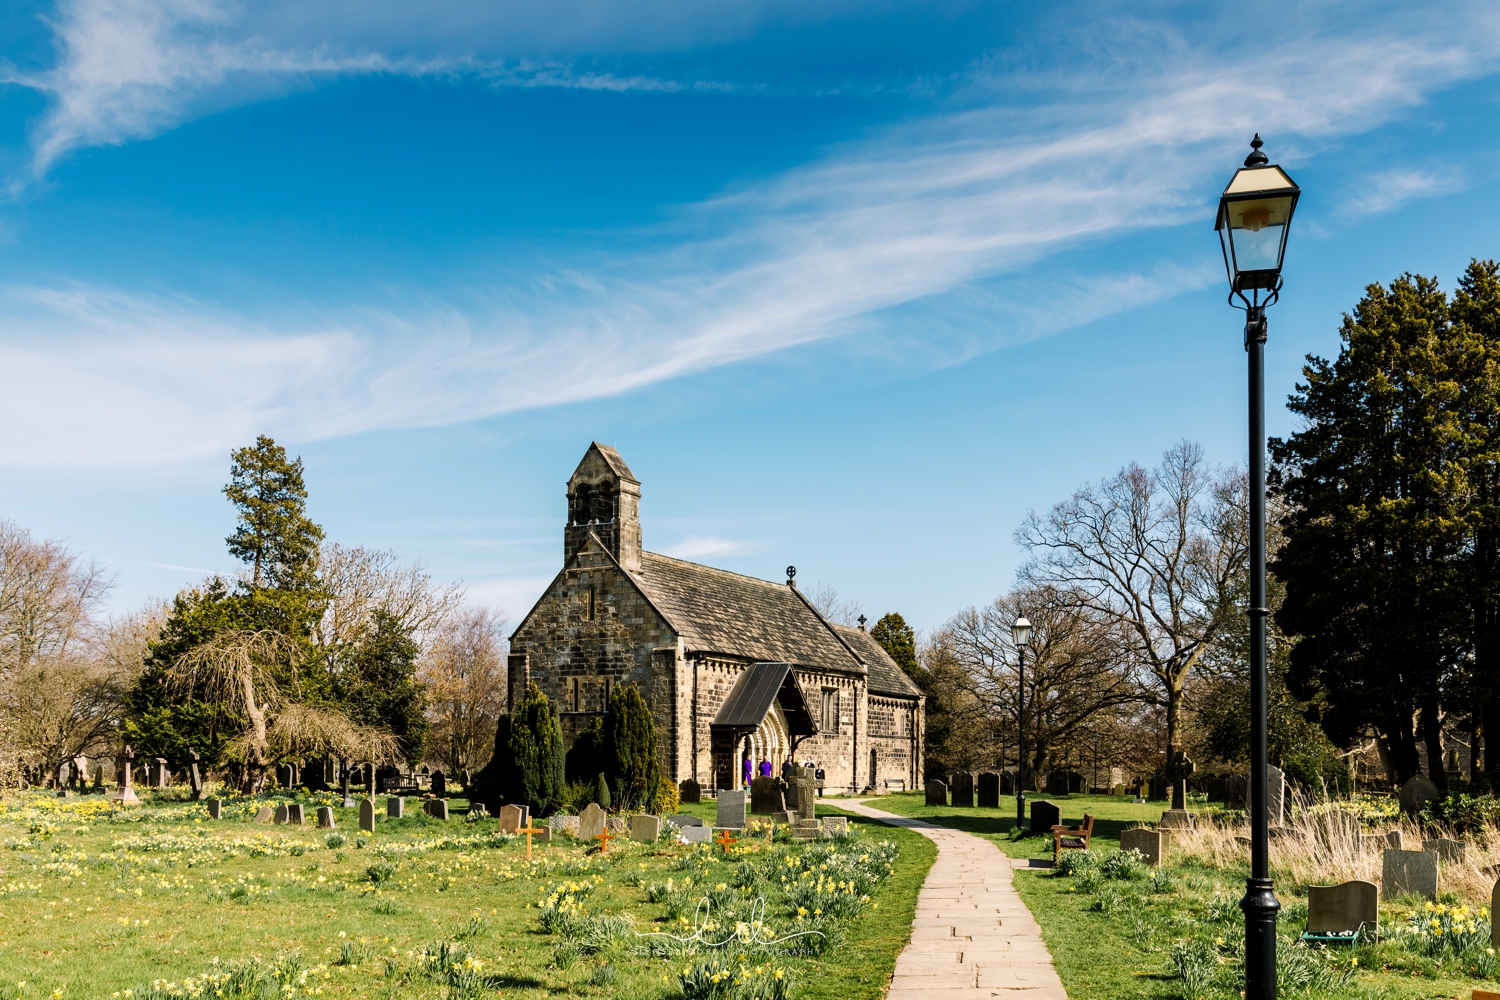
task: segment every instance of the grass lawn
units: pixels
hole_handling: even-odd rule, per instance
[[[523,839],[498,835],[495,821],[437,820],[418,813],[393,822],[380,815],[374,836],[359,835],[356,810],[336,810],[338,830],[255,824],[250,818],[270,797],[227,800],[224,820],[210,821],[204,805],[148,796],[144,805],[121,811],[97,796],[61,800],[41,791],[0,797],[0,999],[321,995],[354,998],[545,996],[698,997],[713,963],[764,967],[728,997],[877,1000],[907,936],[918,890],[936,853],[930,842],[913,832],[860,822],[854,839],[799,844],[746,839],[726,859],[719,848],[613,843],[607,855],[569,838],[537,847],[528,863]],[[702,894],[714,898],[717,940],[734,933],[737,918],[753,926],[753,900],[765,898],[763,942],[711,949],[635,932],[692,933],[693,910]],[[816,924],[837,946],[790,955],[774,939]],[[820,896],[810,880],[798,890],[797,877],[820,865],[847,878],[852,891]],[[331,795],[300,796],[309,819]],[[805,899],[813,910],[799,924],[794,899]]]
[[[1014,884],[1038,921],[1068,994],[1077,998],[1227,1000],[1238,997],[1237,959],[1243,944],[1243,917],[1237,906],[1248,871],[1248,859],[1243,867],[1221,871],[1178,860],[1153,881],[1145,871],[1124,879],[1065,876],[1045,870],[1017,870]],[[1306,900],[1277,885],[1282,908],[1280,945],[1282,997],[1469,999],[1473,987],[1496,989],[1494,977],[1500,970],[1492,956],[1424,952],[1393,942],[1324,951],[1293,945],[1306,920]],[[1051,858],[1051,836],[1012,840],[1013,798],[996,810],[925,806],[922,793],[899,793],[868,800],[869,806],[986,836],[1013,857]],[[1079,822],[1086,811],[1096,817],[1094,855],[1118,851],[1119,832],[1137,823],[1158,820],[1166,804],[1135,805],[1117,796],[1042,796],[1058,803],[1065,823]],[[1382,923],[1396,922],[1419,901],[1382,905]]]

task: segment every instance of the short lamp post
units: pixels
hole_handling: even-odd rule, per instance
[[[1289,227],[1301,190],[1280,167],[1269,163],[1258,133],[1251,143],[1252,150],[1221,196],[1216,223],[1230,284],[1229,303],[1246,312],[1245,347],[1248,354],[1249,421],[1249,577],[1251,732],[1251,873],[1241,905],[1246,924],[1245,957],[1246,1000],[1274,1000],[1277,994],[1276,959],[1276,924],[1279,907],[1269,875],[1266,626],[1265,573],[1265,448],[1263,357],[1267,335],[1266,308],[1277,300],[1282,285],[1281,272]]]
[[[1024,792],[1024,778],[1026,751],[1024,736],[1024,653],[1031,640],[1032,624],[1024,616],[1019,618],[1013,623],[1012,632],[1018,656],[1018,717],[1017,738],[1018,766],[1016,787],[1017,829],[1025,830],[1025,812],[1026,800]]]

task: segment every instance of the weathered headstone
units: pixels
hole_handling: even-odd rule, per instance
[[[359,800],[359,826],[362,832],[373,833],[375,826],[375,807],[372,799],[366,797]]]
[[[848,834],[848,818],[841,816],[836,817],[825,817],[821,820],[823,837],[844,836]]]
[[[1165,777],[1171,784],[1172,810],[1186,810],[1187,779],[1196,772],[1196,764],[1186,756],[1185,752],[1179,750],[1174,753],[1171,761],[1165,771]],[[1279,825],[1279,821],[1273,820],[1273,825]]]
[[[1139,829],[1123,831],[1120,835],[1120,851],[1137,850],[1145,859],[1147,864],[1159,868],[1165,861],[1169,852],[1171,836],[1170,831],[1164,830]]]
[[[671,814],[664,817],[680,828],[692,826],[705,826],[704,820],[700,817],[686,814]]]
[[[292,825],[304,825],[304,809],[301,803],[294,802],[289,804],[287,808],[288,809],[287,822]]]
[[[549,827],[557,834],[566,834],[575,838],[579,836],[580,817],[576,815],[555,815],[549,819]]]
[[[751,814],[768,815],[784,811],[786,807],[783,791],[776,779],[769,777],[757,777],[751,783]]]
[[[342,798],[341,807],[346,808],[353,808],[355,804],[350,791],[350,770],[346,764],[341,767],[342,775],[341,784]]]
[[[150,761],[151,767],[152,786],[158,788],[166,788],[168,784],[168,775],[167,760],[161,757],[155,757]]]
[[[1232,774],[1225,778],[1224,792],[1226,808],[1235,809],[1248,809],[1248,794],[1249,784],[1247,776],[1240,774]]]
[[[207,799],[207,809],[210,820],[220,820],[222,817],[222,805],[221,800],[214,798]]]
[[[1361,826],[1357,817],[1350,813],[1339,809],[1330,809],[1315,817],[1315,833],[1320,846],[1335,851],[1350,845],[1361,846]]]
[[[1170,784],[1164,775],[1159,773],[1152,776],[1149,781],[1148,792],[1145,797],[1153,801],[1166,800],[1170,798]]]
[[[1048,773],[1045,785],[1045,793],[1059,795],[1068,793],[1068,784],[1066,771],[1053,771]]]
[[[696,804],[701,802],[701,786],[696,780],[689,778],[679,783],[679,792],[680,802],[684,804]]]
[[[630,816],[630,839],[637,842],[654,843],[660,838],[661,819],[658,815],[641,814]]]
[[[1062,823],[1060,808],[1057,804],[1045,799],[1031,800],[1031,824],[1030,828],[1033,833],[1043,833]]]
[[[1267,792],[1268,826],[1279,827],[1284,825],[1286,817],[1287,786],[1284,772],[1279,767],[1272,765],[1267,767]]]
[[[1000,794],[1006,796],[1011,796],[1015,794],[1015,781],[1013,773],[1009,771],[1003,771],[1000,776]]]
[[[188,755],[188,773],[193,801],[202,800],[205,793],[200,766],[201,757],[198,752],[189,750]]]
[[[386,799],[387,814],[388,818],[402,818],[404,815],[404,797],[398,796],[391,796]]]
[[[261,823],[272,823],[274,818],[274,813],[271,807],[267,805],[260,808],[254,818],[254,822]]]
[[[1438,856],[1435,852],[1417,851],[1387,850],[1383,854],[1381,897],[1387,901],[1404,894],[1416,894],[1431,900],[1436,900],[1438,884]]]
[[[1165,830],[1189,830],[1194,828],[1195,824],[1193,816],[1185,810],[1172,809],[1164,812],[1158,824],[1159,828]]]
[[[929,806],[948,806],[948,790],[945,782],[939,779],[932,779],[926,782],[925,791],[925,804]]]
[[[771,823],[786,826],[790,826],[797,818],[795,811],[789,810],[784,810],[770,815],[769,819]]]
[[[709,843],[712,839],[713,830],[706,826],[685,826],[680,828],[678,832],[680,837],[689,844],[702,843]]]
[[[317,824],[318,828],[331,829],[335,828],[335,821],[333,808],[329,806],[323,806],[317,808]]]
[[[139,799],[132,785],[132,771],[135,755],[131,746],[127,744],[123,748],[120,763],[120,782],[118,790],[113,800],[123,805],[138,804]]]
[[[1000,793],[1000,777],[998,773],[991,771],[986,771],[979,774],[977,780],[976,799],[978,807],[985,808],[998,808]]]
[[[745,793],[743,789],[733,790],[726,789],[718,791],[715,827],[733,829],[744,829],[746,813]]]
[[[1440,862],[1444,864],[1458,863],[1463,861],[1467,850],[1467,845],[1461,841],[1444,838],[1423,840],[1423,850],[1437,853]]]
[[[273,818],[274,823],[278,825],[286,824],[288,822],[289,812],[288,805],[284,803],[277,806],[274,813]]]
[[[1403,842],[1402,831],[1399,829],[1394,829],[1384,834],[1389,848],[1398,850],[1403,849]]]
[[[816,786],[814,780],[806,778],[796,778],[791,783],[790,789],[793,801],[788,803],[789,807],[794,807],[798,818],[805,821],[815,818],[816,810]]]
[[[619,816],[611,816],[606,818],[606,827],[610,832],[626,836],[628,836],[629,830],[629,822],[627,817]]]
[[[820,822],[816,818],[808,819],[797,818],[791,825],[791,836],[794,841],[804,841],[818,839],[821,834]]]
[[[1378,889],[1373,883],[1356,880],[1333,886],[1309,886],[1308,891],[1308,912],[1306,932],[1311,935],[1354,935],[1367,926],[1373,932],[1378,926]]]
[[[593,840],[603,833],[606,825],[606,815],[603,809],[596,803],[589,803],[579,816],[577,836],[586,842]]]
[[[1409,817],[1418,814],[1427,802],[1439,799],[1441,795],[1436,785],[1424,775],[1416,774],[1403,784],[1398,795],[1400,807]]]
[[[974,776],[972,772],[959,771],[954,773],[950,784],[951,802],[952,806],[957,807],[972,808],[974,804]]]
[[[522,827],[528,825],[528,810],[524,807],[512,804],[506,804],[500,808],[498,819],[500,832],[509,833],[514,833]]]
[[[433,795],[438,798],[442,798],[446,796],[447,792],[446,785],[446,774],[441,770],[436,770],[431,776],[431,791]]]
[[[447,799],[426,799],[424,802],[424,810],[428,815],[440,820],[447,820],[449,817],[449,804]]]

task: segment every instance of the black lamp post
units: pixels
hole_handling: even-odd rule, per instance
[[[1248,356],[1249,408],[1250,675],[1251,689],[1251,872],[1241,906],[1246,922],[1245,962],[1246,1000],[1275,1000],[1277,993],[1276,964],[1276,924],[1279,907],[1269,875],[1267,723],[1265,559],[1265,449],[1263,356],[1267,335],[1266,308],[1278,299],[1287,232],[1301,190],[1279,166],[1269,164],[1258,133],[1251,143],[1252,151],[1221,195],[1216,223],[1230,284],[1229,302],[1246,313],[1245,346]]]
[[[1012,626],[1013,639],[1018,652],[1018,767],[1016,786],[1017,828],[1025,830],[1025,811],[1024,778],[1026,752],[1024,738],[1024,651],[1031,639],[1032,625],[1024,616],[1017,619]]]

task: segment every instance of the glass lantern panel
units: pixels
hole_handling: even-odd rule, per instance
[[[1230,229],[1236,270],[1240,272],[1271,270],[1278,269],[1285,225],[1269,225],[1256,230]]]

